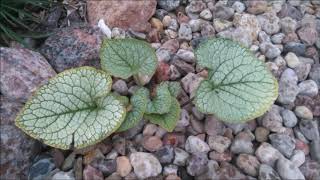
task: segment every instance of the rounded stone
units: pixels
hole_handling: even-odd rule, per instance
[[[130,155],[130,162],[134,169],[134,173],[136,174],[138,178],[145,179],[145,178],[154,177],[160,174],[162,170],[162,167],[160,163],[157,158],[155,158],[152,154],[143,152],[135,152]]]
[[[251,176],[256,177],[258,175],[258,171],[259,169],[260,163],[256,157],[251,155],[245,154],[240,154],[237,158],[236,163],[239,168],[247,174]]]
[[[255,130],[255,139],[259,142],[266,142],[268,140],[268,136],[270,132],[267,128],[263,127],[257,127]]]
[[[149,151],[153,152],[159,150],[163,145],[163,143],[161,139],[157,136],[147,136],[143,138],[143,147]]]
[[[298,106],[294,109],[296,110],[294,111],[297,117],[304,119],[307,119],[312,120],[313,118],[313,114],[311,110],[305,106]]]
[[[117,168],[116,172],[122,177],[125,177],[126,176],[131,172],[132,168],[131,163],[130,165],[130,160],[125,156],[121,156],[119,157],[118,157],[116,161],[117,163]]]

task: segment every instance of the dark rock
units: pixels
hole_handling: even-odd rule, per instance
[[[309,140],[316,140],[320,138],[319,134],[319,130],[317,121],[315,120],[301,120],[299,123],[299,127],[304,136]]]
[[[318,161],[319,164],[320,162],[320,139],[315,139],[317,140],[313,140],[310,145],[310,152],[312,159]]]
[[[290,4],[286,3],[283,3],[281,11],[278,14],[278,16],[281,18],[287,17],[288,16],[299,21],[301,20],[303,16],[301,12]]]
[[[219,135],[223,135],[225,129],[225,125],[223,123],[213,116],[208,116],[205,120],[205,130],[208,135],[212,136]]]
[[[55,165],[52,158],[45,155],[40,155],[33,161],[35,161],[31,166],[28,175],[28,179],[37,180],[41,180],[47,178],[50,174],[50,173],[55,167]]]
[[[180,0],[157,0],[157,2],[158,6],[167,11],[171,11],[177,8],[180,4]]]
[[[318,180],[320,176],[320,172],[319,170],[320,168],[320,164],[317,162],[313,160],[309,159],[307,159],[305,163],[300,167],[300,171],[302,172],[306,179],[313,180]]]
[[[312,111],[313,116],[320,116],[320,94],[316,95],[318,96],[312,97],[312,98],[308,96],[298,95],[294,103],[295,103],[296,106],[305,106]]]
[[[104,179],[103,176],[102,172],[95,168],[90,165],[88,165],[84,168],[83,173],[83,179],[86,180],[102,180]]]
[[[303,56],[305,53],[306,49],[306,45],[301,43],[293,42],[289,42],[285,44],[284,49],[284,53],[291,52],[295,53],[296,55]]]
[[[197,154],[193,154],[187,161],[187,170],[188,174],[192,175],[193,176],[197,176],[202,174],[206,172],[208,167],[207,168],[208,159],[206,154],[204,153],[199,153]]]
[[[46,57],[48,61],[57,72],[62,72],[63,70],[86,65],[99,67],[99,50],[101,42],[102,37],[98,29],[94,29],[89,27],[83,27],[81,28],[66,28],[61,30],[50,36],[40,48],[40,52]]]
[[[281,179],[277,172],[270,166],[266,164],[261,164],[259,170],[259,174],[258,178],[262,180],[271,180],[269,179],[276,180],[281,180]]]
[[[92,163],[91,161],[91,166],[102,172],[104,176],[106,176],[110,175],[116,171],[117,165],[115,158],[114,160],[100,159],[95,159]]]
[[[75,175],[75,179],[80,180],[81,180],[83,176],[82,172],[83,173],[82,161],[82,157],[78,157],[80,158],[77,158],[75,163],[74,166],[73,170],[74,170]]]
[[[158,150],[154,153],[156,157],[157,157],[161,164],[162,163],[171,163],[173,160],[174,156],[174,152],[173,147],[172,147],[168,145],[167,145],[163,147]]]
[[[237,169],[236,167],[229,163],[225,162],[224,162],[222,163],[221,163],[218,175],[218,178],[216,179],[246,179],[246,176]]]

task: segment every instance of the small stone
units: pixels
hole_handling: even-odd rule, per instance
[[[70,153],[72,154],[69,154],[63,163],[62,168],[60,168],[64,171],[66,171],[70,169],[74,166],[75,159],[75,155],[77,154],[73,153]]]
[[[301,28],[300,28],[297,33],[299,36],[302,42],[306,44],[307,45],[311,45],[315,44],[315,41],[316,43],[318,37],[318,33],[316,29],[313,27],[309,26],[305,26]]]
[[[153,124],[149,123],[151,124],[147,124],[144,128],[143,132],[143,136],[153,136],[158,129],[157,125]]]
[[[272,59],[277,57],[281,54],[281,50],[275,45],[274,45],[270,42],[263,42],[265,43],[261,43],[259,47],[261,51],[267,58]]]
[[[196,74],[192,73],[188,73],[186,76],[181,79],[182,86],[185,91],[190,94],[190,97],[193,97],[195,94],[195,90],[197,89],[200,84],[200,82],[204,79]]]
[[[102,172],[98,170],[90,165],[88,165],[84,168],[83,172],[83,176],[84,180],[93,180],[91,179],[98,180],[104,180]]]
[[[123,80],[120,79],[118,80],[112,85],[112,89],[122,95],[127,95],[128,93],[128,88],[126,82]]]
[[[105,180],[122,180],[121,176],[116,172],[114,173],[113,173],[104,179]]]
[[[320,87],[320,65],[316,65],[318,64],[314,65],[313,65],[310,71],[309,77],[317,83],[318,87]]]
[[[113,27],[111,34],[112,38],[118,39],[122,39],[125,38],[125,34],[126,36],[125,32],[126,31],[120,28],[115,27],[114,29]]]
[[[206,172],[207,171],[207,167],[208,159],[206,154],[204,153],[198,152],[197,154],[193,154],[187,161],[187,172],[192,176],[197,176],[202,174]]]
[[[287,65],[291,68],[296,68],[300,63],[299,59],[294,53],[290,52],[285,56],[285,59],[287,63]]]
[[[161,61],[165,62],[169,62],[171,58],[172,54],[173,53],[169,52],[171,51],[163,48],[159,48],[156,52],[156,54],[158,61],[163,62]]]
[[[258,35],[258,38],[260,43],[267,42],[271,42],[270,36],[267,34],[265,33],[267,32],[261,31],[260,31]]]
[[[160,0],[162,1],[157,1],[157,2],[159,6],[160,7],[165,10],[167,11],[171,11],[177,8],[180,4],[180,0]]]
[[[190,117],[188,111],[184,109],[181,109],[180,118],[177,124],[177,127],[185,127],[189,125],[190,123]]]
[[[311,69],[311,64],[300,63],[295,69],[294,67],[294,70],[296,73],[298,77],[298,81],[300,81],[298,82],[306,80],[308,76]]]
[[[238,13],[242,13],[245,9],[246,8],[244,4],[243,3],[239,1],[235,1],[232,6],[233,9]]]
[[[276,33],[278,34],[274,34],[271,38],[272,43],[277,44],[281,44],[283,39],[284,39],[285,35],[286,34],[280,33]]]
[[[116,161],[117,163],[117,167],[116,171],[121,177],[125,177],[126,176],[131,172],[132,168],[131,163],[130,165],[130,160],[125,156],[121,156],[119,157],[118,157]]]
[[[320,178],[320,170],[319,172],[320,167],[320,163],[319,163],[316,161],[310,159],[306,159],[306,162],[299,168],[301,172],[302,172],[306,179],[311,179],[316,180],[319,176]]]
[[[212,10],[213,14],[214,19],[215,18],[219,18],[227,20],[232,18],[231,17],[234,15],[234,9],[231,8],[223,5],[216,4],[213,8]]]
[[[37,156],[36,160],[31,166],[29,170],[28,177],[28,179],[39,180],[45,179],[46,178],[50,176],[51,171],[53,171],[55,167],[55,165],[52,158],[51,157],[43,156]]]
[[[205,7],[206,6],[205,3],[204,3],[201,1],[191,1],[189,5],[189,11],[193,13],[200,13]]]
[[[258,20],[256,16],[249,14],[244,13],[240,14],[241,13],[235,13],[233,21],[234,26],[238,28],[246,29],[246,31],[250,32],[250,39],[253,40],[257,38],[259,31],[260,33],[261,27]]]
[[[184,40],[190,41],[192,38],[192,32],[191,28],[188,24],[184,23],[180,24],[179,32],[178,33],[179,39]]]
[[[270,110],[262,117],[262,125],[268,129],[269,130],[273,132],[281,132],[283,129],[282,122],[283,122],[282,118],[280,114],[280,107],[276,105],[272,105]]]
[[[176,66],[172,65],[170,65],[170,80],[175,80],[181,77],[181,74]]]
[[[313,140],[319,139],[320,135],[319,137],[319,131],[318,127],[317,122],[316,120],[306,120],[304,119],[299,122],[299,129],[300,129],[302,133],[307,139],[312,141]]]
[[[188,150],[188,152],[193,154],[194,153],[206,153],[210,151],[210,149],[207,143],[203,141],[199,138],[195,136],[189,136],[186,141],[185,148],[187,152]]]
[[[255,137],[258,142],[266,142],[268,140],[268,136],[270,132],[267,128],[261,127],[257,127],[255,131]]]
[[[137,177],[142,179],[156,176],[160,174],[162,170],[162,167],[160,163],[152,154],[143,152],[135,152],[130,155],[130,162],[134,169],[134,173],[138,176]]]
[[[230,162],[232,159],[232,153],[230,151],[226,151],[222,153],[219,153],[215,151],[211,151],[209,154],[209,158],[218,162]]]
[[[160,20],[156,18],[151,18],[150,21],[151,27],[155,28],[157,31],[162,32],[163,30],[163,25],[161,21],[162,20]]]
[[[236,168],[236,167],[229,163],[225,162],[221,163],[219,171],[218,178],[215,179],[245,179],[246,179],[246,176]]]
[[[253,145],[251,141],[252,140],[245,136],[243,136],[239,133],[233,141],[231,145],[230,149],[232,153],[239,154],[243,153],[252,154],[254,152]]]
[[[282,6],[281,10],[278,15],[281,18],[286,17],[290,17],[298,21],[302,19],[303,16],[301,12],[290,4],[286,3],[285,2]]]
[[[166,145],[170,145],[175,147],[179,146],[180,147],[184,147],[185,145],[185,135],[180,133],[166,133],[163,138],[163,144]]]
[[[74,173],[73,174],[72,170],[68,172],[66,172],[60,171],[55,174],[52,176],[52,180],[75,180]]]
[[[219,135],[223,135],[225,128],[224,124],[216,118],[213,116],[207,116],[205,120],[205,130],[206,134],[210,135],[211,136]]]
[[[261,180],[281,180],[281,179],[277,172],[270,166],[266,164],[261,164],[259,170],[259,174],[258,179]]]
[[[279,150],[280,152],[288,158],[290,158],[292,154],[294,149],[295,149],[295,139],[290,136],[286,134],[282,134],[278,133],[277,134],[273,134],[269,135],[269,138],[271,142],[272,146]]]
[[[299,56],[303,56],[305,53],[306,49],[306,45],[301,43],[293,42],[290,42],[286,43],[284,47],[284,51],[285,53],[288,52],[292,52]]]
[[[177,56],[188,63],[194,63],[195,61],[195,57],[193,52],[191,51],[186,50],[182,49],[179,49],[177,53],[176,54]]]
[[[212,18],[212,14],[210,10],[208,9],[204,9],[202,12],[201,10],[200,17],[206,20],[211,20]]]
[[[178,70],[181,76],[185,76],[189,73],[191,73],[195,72],[195,69],[193,65],[185,62],[185,61],[178,59],[180,58],[176,58],[172,61],[172,65],[174,65]],[[193,77],[193,76],[192,74],[189,78]],[[200,75],[195,75],[198,76],[200,77]]]
[[[165,146],[164,146],[155,152],[154,154],[158,159],[160,162],[161,163],[171,163],[173,161],[174,157],[174,150],[172,146],[167,145]]]
[[[301,118],[306,119],[312,120],[313,118],[313,116],[312,111],[305,106],[298,106],[295,108],[295,112],[296,116]]]
[[[292,33],[293,32],[294,33],[297,28],[297,21],[293,19],[290,17],[284,17],[286,18],[282,18],[280,21],[281,28],[282,32],[284,32],[286,34]]]
[[[288,68],[282,74],[280,78],[279,85],[279,94],[278,101],[283,104],[289,104],[294,102],[298,93],[299,93],[299,87],[297,86],[298,78],[296,74],[292,69]]]
[[[320,149],[320,140],[319,138],[314,140],[313,140],[310,145],[310,152],[311,158],[317,161],[318,162],[320,162],[320,153],[319,155]]]
[[[178,171],[178,166],[171,164],[166,166],[165,166],[163,170],[163,175],[166,176],[171,175],[169,174],[177,175]]]
[[[193,130],[198,134],[204,133],[204,125],[202,121],[199,121],[194,118],[193,117],[192,115],[191,118],[190,123]]]
[[[186,162],[189,157],[189,154],[185,151],[184,150],[179,148],[175,148],[174,151],[175,154],[174,161],[173,163],[179,166],[185,166]]]
[[[298,120],[296,116],[291,110],[286,109],[282,111],[281,110],[281,114],[283,121],[283,122],[285,126],[290,128],[294,127],[297,123]]]
[[[277,160],[282,156],[280,152],[269,144],[270,143],[263,142],[257,149],[255,153],[256,156],[262,164],[263,163],[268,164],[268,165],[273,166],[276,161]]]
[[[231,142],[232,141],[228,138],[223,136],[218,135],[216,136],[209,136],[208,139],[208,144],[210,148],[220,153],[222,153],[230,146]]]
[[[217,32],[220,32],[225,30],[231,27],[232,27],[232,22],[222,19],[219,19],[217,18],[213,20],[213,24],[214,28]]]
[[[301,172],[298,167],[297,167],[290,161],[284,158],[280,158],[277,162],[276,168],[278,173],[279,173],[280,177],[284,179],[299,179],[304,180],[305,178]]]
[[[204,23],[205,22],[201,19],[192,19],[188,22],[191,28],[192,32],[197,32],[201,30],[201,27]]]
[[[256,177],[258,175],[258,171],[259,169],[260,163],[256,157],[251,155],[245,154],[240,154],[237,158],[236,163],[239,168],[247,174],[251,176]]]
[[[74,167],[73,167],[75,175],[75,179],[78,180],[78,179],[82,179],[83,175],[83,168],[82,163],[83,165],[82,160],[83,162],[82,157],[78,157],[80,158],[77,158],[75,164],[74,162]]]
[[[293,154],[290,159],[290,160],[296,167],[300,167],[305,161],[305,155],[303,151],[301,150],[294,150]]]
[[[299,90],[299,95],[306,95],[312,97],[317,95],[319,91],[318,88],[317,83],[315,81],[311,80],[305,80],[298,84]]]
[[[268,2],[264,0],[260,0],[258,1],[245,1],[247,7],[247,11],[251,14],[259,14],[263,13],[267,10],[268,4]]]
[[[143,140],[143,147],[149,151],[153,152],[159,150],[162,146],[163,144],[161,140],[158,136],[146,136],[148,137],[144,137]]]
[[[99,159],[96,159],[90,163],[90,165],[98,170],[103,173],[104,176],[107,176],[115,172],[117,167],[116,160]]]
[[[257,18],[261,26],[262,30],[263,30],[267,33],[271,35],[276,33],[279,32],[280,29],[279,22],[280,21],[276,14],[276,13],[272,12],[267,12],[261,15],[258,15]]]
[[[213,26],[209,23],[204,23],[201,28],[201,33],[202,37],[208,37],[206,38],[210,37],[214,37],[215,35],[215,30]]]

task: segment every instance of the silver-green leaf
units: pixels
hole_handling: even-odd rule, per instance
[[[229,122],[242,122],[250,120],[260,116],[266,112],[274,102],[278,95],[278,85],[276,80],[267,68],[264,63],[255,57],[245,48],[239,44],[226,39],[210,39],[200,45],[195,54],[199,64],[209,69],[209,76],[208,80],[202,81],[197,90],[194,102],[200,111],[204,113],[213,114],[221,120]]]
[[[173,97],[171,99],[170,111],[168,113],[162,114],[145,114],[144,117],[151,122],[155,124],[157,124],[168,131],[171,132],[173,131],[180,117],[180,114],[181,110],[179,102]]]
[[[155,97],[151,100],[149,99],[147,106],[146,113],[151,114],[155,113],[160,114],[168,113],[170,111],[171,99],[171,94],[169,90],[168,83],[164,82],[163,82],[157,86],[156,89],[156,93]]]
[[[143,41],[134,39],[105,39],[100,50],[100,54],[101,64],[102,69],[110,73],[114,76],[126,79],[131,76],[137,74],[151,76],[153,75],[156,69],[157,63],[157,59],[155,54],[155,50],[147,43]]]
[[[124,120],[126,112],[125,108],[119,100],[113,95],[109,93],[111,89],[112,81],[110,75],[102,71],[89,67],[81,67],[62,72],[55,77],[49,80],[48,84],[42,86],[26,104],[16,120],[16,125],[29,135],[41,141],[46,144],[60,149],[81,148],[94,144],[102,140],[115,131]]]
[[[168,88],[171,95],[171,96],[176,97],[180,94],[181,90],[181,86],[179,82],[175,81],[166,81],[164,82],[168,84]]]
[[[117,132],[121,132],[129,129],[133,127],[138,124],[140,120],[142,120],[144,114],[146,109],[149,96],[149,93],[147,89],[142,87],[135,92],[130,99],[131,106],[132,106],[130,111],[128,112],[124,122],[121,125]]]

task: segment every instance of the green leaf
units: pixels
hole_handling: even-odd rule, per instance
[[[48,84],[41,87],[27,103],[16,119],[16,125],[29,135],[41,141],[46,144],[60,149],[81,148],[94,144],[104,139],[116,130],[124,120],[126,112],[125,108],[122,104],[116,97],[109,93],[111,89],[112,81],[110,75],[104,72],[91,67],[81,67],[62,72],[55,77],[49,80]]]
[[[168,83],[163,82],[157,86],[156,89],[156,94],[154,98],[148,102],[147,106],[146,113],[151,114],[155,113],[159,114],[163,114],[168,112],[170,111],[171,99],[171,95],[169,90]]]
[[[167,81],[164,83],[168,83],[168,86],[171,96],[176,97],[180,94],[181,90],[181,87],[180,82],[172,81]]]
[[[114,76],[126,79],[131,76],[137,74],[151,76],[153,75],[156,69],[157,64],[157,60],[154,49],[147,43],[143,41],[134,39],[104,39],[100,52],[100,56],[102,69],[110,73]]]
[[[129,102],[129,98],[126,96],[122,96],[117,93],[113,92],[112,95],[114,95],[126,108],[130,103]]]
[[[121,132],[129,129],[133,127],[139,123],[139,122],[143,117],[143,115],[146,109],[149,95],[149,93],[147,89],[142,87],[135,92],[130,99],[131,104],[132,108],[131,111],[128,112],[124,122],[121,125],[117,132]]]
[[[274,102],[278,95],[278,85],[276,80],[269,71],[263,62],[254,57],[248,50],[237,43],[224,39],[210,39],[203,43],[202,43],[196,51],[196,56],[199,64],[208,68],[209,70],[209,79],[202,82],[201,83],[197,90],[194,102],[195,104],[201,112],[206,113],[213,114],[223,121],[230,122],[242,122],[250,120],[260,116],[266,112]]]
[[[179,102],[173,97],[171,99],[171,103],[170,110],[168,113],[162,114],[145,114],[144,117],[152,122],[152,123],[157,124],[168,131],[171,132],[173,131],[180,117],[180,112],[181,110]]]

